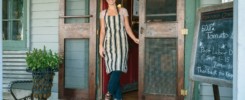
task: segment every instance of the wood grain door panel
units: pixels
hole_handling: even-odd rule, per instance
[[[139,46],[139,99],[142,100],[182,100],[185,98],[179,94],[184,85],[184,37],[181,33],[181,31],[184,27],[184,0],[158,0],[154,1],[148,0],[139,0],[139,37],[140,41]]]
[[[177,25],[179,23],[172,22],[174,23],[163,23],[157,22],[154,22],[150,23],[146,23],[146,28],[145,26],[146,30],[145,28],[146,31],[143,33],[141,33],[145,35],[145,37],[176,37],[178,36],[177,32],[178,34],[177,29],[178,28]]]
[[[64,56],[64,63],[60,66],[59,75],[59,99],[72,100],[95,100],[96,96],[96,83],[95,85],[96,77],[96,38],[96,12],[97,0],[60,0],[59,33],[59,54]]]

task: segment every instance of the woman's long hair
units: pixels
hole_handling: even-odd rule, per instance
[[[122,6],[123,2],[122,1],[124,0],[116,0],[116,4],[117,8],[119,4],[120,5]]]

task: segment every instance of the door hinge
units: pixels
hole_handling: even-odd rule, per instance
[[[185,28],[181,30],[181,31],[183,35],[187,35],[188,33],[188,29]]]
[[[96,30],[96,35],[99,35],[99,29]]]
[[[181,89],[181,95],[183,96],[187,96],[187,90],[183,89]]]

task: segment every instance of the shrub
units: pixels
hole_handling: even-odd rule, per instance
[[[30,51],[26,53],[27,57],[26,56],[26,61],[28,66],[28,70],[35,71],[45,70],[49,69],[54,70],[58,70],[59,64],[63,62],[62,61],[63,58],[56,53],[53,53],[51,49],[47,50],[46,49],[45,45],[43,49],[39,49],[35,48],[34,49],[32,52]]]

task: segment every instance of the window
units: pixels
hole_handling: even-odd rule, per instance
[[[3,46],[3,50],[15,50],[26,49],[26,18],[27,13],[26,9],[27,5],[26,5],[27,0],[3,0],[2,13],[3,11],[3,27],[2,34]]]

